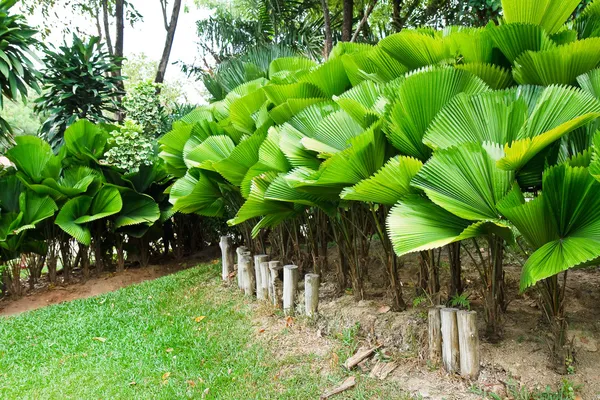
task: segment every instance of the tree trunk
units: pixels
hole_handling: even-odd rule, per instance
[[[343,0],[343,12],[342,35],[342,41],[350,41],[352,33],[353,19],[353,14],[354,0]]]
[[[331,22],[330,13],[327,0],[321,0],[322,8],[323,8],[324,22],[325,39],[324,48],[324,56],[325,60],[327,60],[333,46],[333,42],[331,30]]]
[[[168,28],[167,33],[165,44],[163,52],[155,80],[156,83],[163,83],[171,51],[181,6],[181,0],[174,0],[173,8],[170,21]]]
[[[80,257],[83,274],[85,280],[88,280],[90,276],[90,268],[89,251],[89,247],[87,246],[81,246],[79,251],[80,253]]]
[[[450,273],[450,289],[449,293],[450,297],[459,295],[463,292],[461,272],[461,263],[460,250],[461,246],[460,242],[456,242],[448,245],[447,247],[449,255]]]
[[[115,0],[116,33],[116,40],[114,54],[117,58],[116,61],[117,69],[114,75],[118,77],[122,76],[122,63],[124,51],[124,0]],[[124,111],[118,111],[116,114],[117,121],[122,122],[125,117]],[[117,81],[117,87],[122,93],[124,90],[124,86],[123,81]],[[121,96],[119,96],[118,101],[121,102]]]
[[[108,3],[107,5],[108,0],[102,0],[103,21],[104,29],[104,35],[106,43],[108,48],[109,54],[113,55],[114,53],[110,32],[109,26],[109,22]]]
[[[377,0],[373,0],[369,5],[366,12],[365,12],[360,21],[355,32],[354,33],[351,39],[351,42],[355,42],[363,26],[366,26],[367,21],[374,8],[377,3]]]
[[[403,1],[404,0],[392,0],[392,25],[396,31],[397,32],[399,31],[400,23],[400,13]]]
[[[538,286],[540,293],[540,307],[544,312],[546,318],[550,325],[551,340],[549,344],[554,368],[559,374],[567,374],[569,364],[573,362],[573,347],[567,336],[568,328],[565,312],[565,297],[567,277],[567,270],[563,274],[563,279],[562,286],[560,285],[559,276],[555,275],[539,283]]]

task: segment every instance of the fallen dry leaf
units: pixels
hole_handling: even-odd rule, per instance
[[[167,372],[162,375],[162,380],[167,380],[170,376],[171,373],[169,372]]]
[[[199,323],[200,322],[207,317],[204,316],[199,316],[195,318],[195,322]]]
[[[196,383],[192,380],[188,380],[186,381],[189,386],[194,387],[196,386]]]
[[[173,348],[167,348],[166,351],[168,353],[172,352],[173,350]]]
[[[93,337],[92,339],[103,343],[106,342],[107,339],[103,337]]]
[[[133,381],[128,384],[131,386],[136,385],[136,383],[137,382]]]
[[[264,333],[265,332],[265,328],[260,328],[258,332],[260,333]]]
[[[204,398],[208,395],[209,391],[209,388],[207,388],[203,391],[202,398]]]
[[[294,317],[289,316],[287,317],[286,318],[286,327],[290,327],[293,326],[294,319],[292,318]]]
[[[389,306],[384,306],[386,305],[382,306],[376,311],[380,314],[387,313],[389,310],[390,312],[391,307]]]

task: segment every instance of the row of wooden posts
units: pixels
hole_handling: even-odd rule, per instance
[[[237,263],[234,263],[234,252],[229,237],[222,235],[220,243],[222,254],[222,277],[223,281],[229,281],[237,266],[237,285],[248,296],[256,295],[258,300],[271,300],[274,306],[282,309],[288,315],[294,314],[298,287],[299,273],[297,265],[288,265],[282,266],[280,261],[273,260],[269,261],[267,255],[254,255],[244,246],[238,247],[235,252],[237,256]],[[310,273],[305,275],[305,314],[310,317],[315,316],[318,308],[319,286],[320,282],[319,275]],[[283,271],[283,279],[280,277]]]
[[[429,309],[428,316],[429,358],[435,365],[440,363],[449,373],[460,373],[464,378],[477,379],[480,368],[479,339],[477,327],[477,313],[473,311],[459,310],[455,308],[448,308],[440,306]]]

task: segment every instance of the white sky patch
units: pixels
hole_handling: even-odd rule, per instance
[[[184,0],[180,14],[173,45],[165,78],[166,82],[180,82],[186,98],[189,102],[201,104],[207,102],[202,94],[204,90],[202,83],[188,78],[181,71],[179,65],[171,65],[177,60],[191,65],[198,55],[196,27],[196,21],[207,18],[211,14],[210,10],[195,7],[192,0]],[[129,0],[143,17],[143,21],[139,21],[132,27],[126,22],[124,36],[124,56],[144,53],[148,58],[158,62],[162,56],[166,35],[159,0]],[[57,46],[64,42],[63,29],[68,26],[74,31],[79,30],[89,35],[98,35],[94,21],[72,14],[72,10],[62,5],[56,5],[49,19],[43,18],[41,12],[27,18],[30,25],[43,27],[47,24],[57,27],[44,42]],[[113,46],[115,38],[114,26],[111,26]],[[173,2],[169,2],[168,17],[169,19]],[[184,12],[186,4],[188,12]],[[63,18],[70,15],[72,18]],[[65,38],[70,42],[70,37]]]

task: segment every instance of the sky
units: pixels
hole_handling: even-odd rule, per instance
[[[132,27],[126,23],[124,35],[124,56],[144,53],[149,58],[158,62],[162,54],[166,37],[159,0],[129,0],[143,17],[143,20],[138,22]],[[198,8],[194,5],[193,0],[182,0],[185,7],[181,10],[169,62],[182,61],[189,64],[193,63],[198,53],[196,44],[198,40],[196,33],[195,22],[200,19],[205,19],[210,15],[210,11],[203,8]],[[57,46],[63,43],[62,29],[68,25],[72,28],[76,26],[82,31],[91,35],[97,35],[97,30],[94,22],[88,21],[83,17],[75,16],[71,22],[63,17],[73,12],[60,4],[53,10],[59,18],[52,16],[48,21],[39,13],[27,18],[30,24],[36,26],[43,26],[48,23],[60,29],[53,29],[52,34],[44,41]],[[191,102],[200,104],[206,102],[202,83],[187,78],[180,70],[179,65],[168,65],[165,80],[169,82],[181,82],[187,99]],[[172,1],[169,1],[169,6],[168,14],[170,19]],[[114,43],[114,26],[112,37]]]

